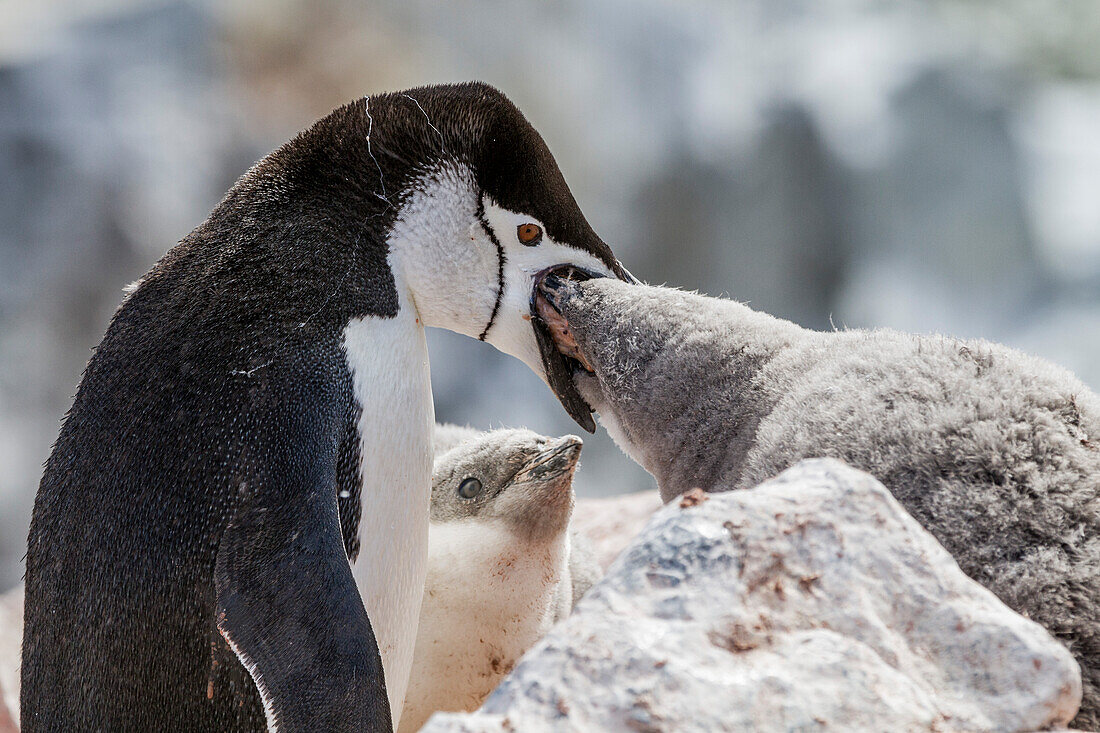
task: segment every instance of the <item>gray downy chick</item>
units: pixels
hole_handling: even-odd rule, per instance
[[[596,561],[569,528],[574,500],[572,482],[583,442],[573,435],[550,439],[525,429],[484,432],[441,425],[436,430],[437,450],[433,473],[428,571],[409,685],[398,733],[417,731],[434,711],[475,710],[515,663],[556,621],[568,615],[575,603],[600,575]]]
[[[998,595],[1008,606],[1040,623],[1071,648],[1082,668],[1084,699],[1075,726],[1100,727],[1100,399],[1068,371],[1041,359],[986,341],[912,335],[886,330],[815,333],[733,302],[665,288],[620,283],[605,279],[576,282],[551,278],[544,282],[538,308],[563,352],[575,359],[574,383],[618,444],[656,478],[665,501],[693,488],[718,491],[752,487],[807,457],[835,457],[874,475],[949,550],[966,573]]]

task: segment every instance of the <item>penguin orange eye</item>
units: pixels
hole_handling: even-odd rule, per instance
[[[527,246],[535,246],[541,241],[542,235],[542,229],[538,225],[531,223],[527,223],[517,226],[517,236],[520,242]]]
[[[463,479],[458,488],[458,492],[459,496],[465,499],[472,499],[482,492],[482,483],[479,479],[472,477]]]

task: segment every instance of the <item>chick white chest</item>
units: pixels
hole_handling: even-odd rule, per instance
[[[410,672],[427,567],[429,506],[430,502],[434,411],[424,327],[413,304],[399,283],[400,310],[394,318],[367,317],[354,320],[344,329],[344,345],[356,400],[361,409],[359,422],[362,517],[359,528],[361,550],[352,570],[378,643],[384,668],[390,707],[396,729]]]
[[[405,700],[404,723],[397,733],[416,731],[435,710],[474,710],[520,658],[553,624],[559,582],[569,582],[567,571],[569,547],[567,532],[544,544],[525,544],[498,522],[469,520],[430,525],[431,538],[428,574],[417,639],[413,673]]]

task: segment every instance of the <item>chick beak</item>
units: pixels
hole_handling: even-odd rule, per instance
[[[531,319],[548,384],[570,416],[589,433],[595,433],[595,424],[591,408],[580,395],[573,381],[574,368],[591,368],[578,353],[563,354],[557,341],[550,321],[559,308],[566,280],[580,281],[605,276],[570,265],[561,265],[544,270],[536,276],[530,304]]]
[[[578,436],[569,435],[548,441],[544,448],[531,458],[517,474],[514,483],[541,483],[565,481],[567,485],[571,483],[572,477],[578,465],[583,442]]]

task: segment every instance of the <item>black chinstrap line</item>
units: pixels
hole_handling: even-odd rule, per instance
[[[485,215],[484,199],[479,199],[476,216],[482,228],[495,246],[498,254],[498,290],[490,318],[485,328],[477,339],[484,342],[497,317],[502,300],[504,284],[504,276],[505,254],[503,247],[489,223]]]

